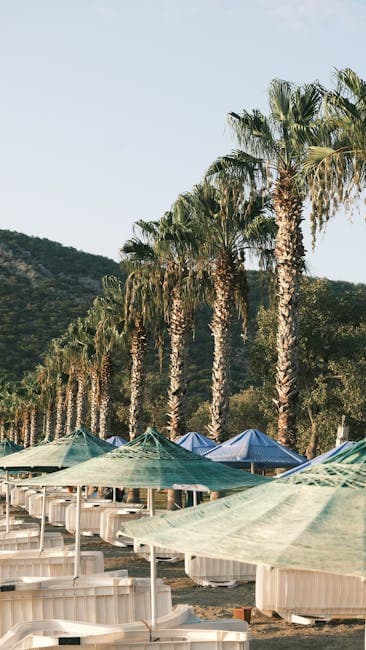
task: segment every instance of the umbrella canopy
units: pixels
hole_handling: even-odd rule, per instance
[[[84,428],[79,428],[74,432],[51,442],[43,442],[39,444],[10,455],[0,460],[0,467],[4,469],[8,469],[20,471],[51,472],[57,469],[74,465],[82,462],[90,458],[109,452],[113,449],[110,444],[86,431]]]
[[[127,441],[121,437],[119,436],[112,436],[106,439],[106,441],[110,444],[116,447],[119,447],[123,445],[127,444]]]
[[[260,469],[283,467],[292,467],[302,464],[306,459],[302,456],[278,443],[278,442],[256,429],[249,429],[219,445],[214,449],[207,452],[206,457],[235,467],[249,468],[253,464]]]
[[[22,450],[23,448],[22,446],[15,443],[11,441],[6,438],[4,438],[0,443],[0,457],[3,457],[17,452]]]
[[[300,472],[316,464],[321,463],[336,456],[343,451],[344,451],[354,445],[355,443],[350,441],[346,441],[337,447],[335,447],[320,455],[312,459],[307,461],[300,465],[285,472],[278,476],[278,478],[284,478],[298,472]]]
[[[23,484],[34,485],[82,486],[90,484],[102,486],[117,487],[123,485],[127,487],[154,488],[161,489],[175,487],[175,485],[188,485],[211,490],[251,487],[267,481],[270,479],[220,465],[184,449],[169,440],[153,428],[149,428],[146,432],[118,449],[112,449],[108,455],[90,460],[77,467],[58,472],[47,477],[29,479]]]
[[[234,495],[196,508],[126,524],[122,527],[122,532],[143,542],[209,557],[268,564],[297,570],[314,570],[366,578],[366,464],[349,461],[345,458],[342,462],[331,462],[320,464],[286,479],[280,479],[247,492]]]
[[[199,455],[203,455],[204,454],[211,449],[215,448],[217,445],[213,440],[197,432],[190,432],[178,438],[174,442],[180,446],[190,451]]]

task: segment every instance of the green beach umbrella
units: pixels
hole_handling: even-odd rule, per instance
[[[9,470],[21,472],[25,471],[40,472],[54,472],[58,469],[80,464],[84,461],[110,452],[113,447],[104,440],[93,435],[82,427],[67,435],[51,442],[45,441],[37,445],[30,447],[6,457],[0,459],[0,467]],[[44,486],[43,493],[40,539],[40,550],[43,550],[44,542],[45,520],[45,505],[46,489]],[[10,482],[16,482],[14,478]]]
[[[0,443],[0,457],[6,456],[22,450],[23,448],[22,446],[15,443],[6,438],[4,438]]]
[[[164,546],[183,553],[187,552],[208,557],[254,563],[259,563],[291,569],[327,572],[366,579],[366,485],[365,440],[356,445],[339,460],[338,456],[326,463],[318,465],[286,478],[274,480],[270,485],[262,485],[249,492],[236,494],[196,508],[129,523],[123,525],[122,532],[145,543]]]
[[[110,444],[85,430],[84,428],[80,428],[72,433],[51,442],[43,442],[37,445],[27,448],[5,457],[0,458],[0,468],[10,470],[40,472],[52,472],[58,469],[69,467],[99,455],[109,452],[113,449]]]

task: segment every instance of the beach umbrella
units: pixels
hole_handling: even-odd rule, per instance
[[[269,436],[256,429],[249,429],[222,443],[212,450],[208,451],[205,457],[221,462],[234,467],[250,468],[253,473],[255,468],[263,469],[298,466],[307,460],[304,457],[280,444]]]
[[[127,442],[125,439],[120,436],[112,436],[106,439],[106,441],[110,444],[116,447],[119,447],[128,443]]]
[[[159,489],[176,488],[177,485],[193,487],[198,490],[221,490],[250,487],[269,481],[264,477],[254,475],[218,464],[185,449],[170,441],[153,428],[148,428],[146,432],[118,449],[114,449],[102,458],[90,460],[75,468],[70,468],[49,476],[26,480],[26,485],[75,485],[79,490],[82,485],[93,483],[103,486],[116,487],[123,485],[126,487],[147,488],[150,515],[154,514],[153,488]],[[156,580],[155,549],[151,546],[150,553],[151,587],[151,611],[152,627],[156,626]],[[80,567],[79,559],[75,559],[75,576],[79,575]]]
[[[278,478],[284,478],[298,472],[300,472],[316,464],[325,462],[325,461],[334,457],[353,446],[355,443],[352,441],[346,441],[340,445],[329,450],[318,456],[303,463],[303,464],[289,470],[279,475],[278,474]]]
[[[23,447],[13,442],[6,438],[4,438],[0,443],[0,458],[8,455],[13,454],[23,449]],[[8,478],[8,471],[5,476],[6,484],[6,532],[9,532],[10,522],[10,498]]]
[[[218,445],[211,439],[197,432],[188,432],[188,433],[174,440],[175,443],[184,448],[190,451],[199,455],[203,455],[208,451],[214,448]]]
[[[145,543],[164,546],[183,553],[192,553],[208,557],[254,563],[268,564],[282,568],[326,572],[366,579],[366,441],[361,441],[335,458],[283,479],[278,479],[270,484],[260,486],[249,492],[236,494],[192,509],[125,524],[122,528],[123,533]]]
[[[95,436],[82,427],[80,427],[73,432],[51,442],[45,441],[37,445],[30,447],[6,457],[0,458],[0,467],[9,470],[21,472],[27,471],[38,472],[54,472],[59,469],[74,466],[88,459],[110,452],[114,448],[106,441]],[[44,542],[45,520],[45,507],[46,489],[44,486],[43,493],[40,538],[40,550],[43,550]],[[11,482],[15,482],[13,478]]]

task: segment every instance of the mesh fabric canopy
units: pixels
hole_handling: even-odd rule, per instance
[[[113,449],[105,456],[88,461],[77,467],[68,469],[46,477],[41,477],[27,480],[26,485],[65,485],[75,486],[82,485],[117,486],[148,488],[170,488],[178,484],[201,487],[211,490],[250,487],[268,481],[269,479],[226,467],[201,457],[180,447],[166,438],[154,429],[149,428],[146,432],[118,449]]]
[[[276,441],[258,430],[254,429],[249,429],[226,441],[207,453],[206,457],[232,466],[249,468],[252,463],[259,469],[282,467],[292,467],[302,464],[306,459],[295,452],[281,445]]]
[[[113,449],[109,443],[93,435],[81,427],[74,432],[51,442],[43,442],[38,445],[30,447],[6,457],[0,460],[0,467],[4,469],[11,469],[21,471],[38,471],[51,472],[55,469],[71,466],[82,462],[90,458],[109,452]]]
[[[321,465],[288,478],[200,506],[196,508],[126,524],[122,527],[122,532],[143,542],[208,557],[235,560],[252,563],[261,563],[302,570],[316,570],[352,576],[366,576],[366,465],[346,462]],[[304,475],[316,472],[312,484],[304,481]]]
[[[17,452],[22,450],[23,448],[22,446],[15,443],[5,438],[0,443],[0,457],[3,457]]]
[[[199,455],[206,453],[207,451],[216,447],[216,443],[212,440],[197,432],[190,432],[173,441],[180,446]]]

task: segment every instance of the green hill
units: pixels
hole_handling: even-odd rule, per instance
[[[82,252],[43,238],[33,237],[6,230],[0,230],[0,372],[10,380],[18,380],[26,370],[31,370],[37,364],[51,339],[63,333],[70,321],[85,314],[95,296],[101,292],[101,280],[104,275],[120,273],[119,266],[116,262],[103,257]]]

